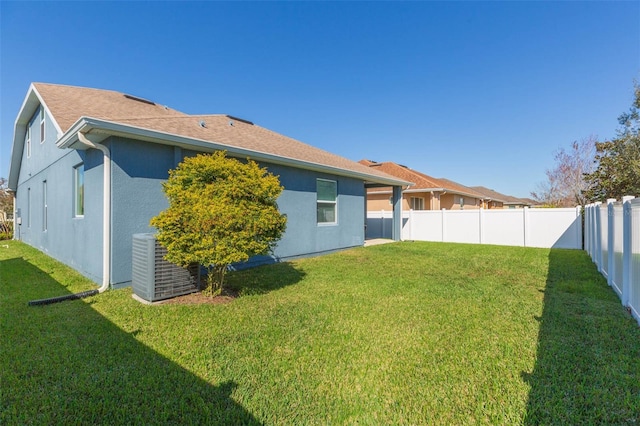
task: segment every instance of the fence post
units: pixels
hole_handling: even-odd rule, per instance
[[[442,208],[444,209],[441,209],[442,219],[441,223],[442,225],[442,240],[440,241],[445,242],[446,240],[445,236],[446,232],[446,208]]]
[[[615,274],[614,247],[615,236],[614,232],[615,230],[614,221],[615,223],[614,204],[617,199],[607,199],[607,222],[608,228],[607,241],[607,254],[608,258],[607,265],[607,279],[608,285],[612,286],[613,281]]]
[[[381,237],[384,238],[388,238],[386,237],[385,228],[385,219],[386,219],[385,215],[385,211],[383,208],[381,211]]]
[[[576,240],[578,248],[584,249],[584,243],[585,245],[583,238],[583,223],[582,210],[582,206],[576,206],[576,218],[579,218],[580,222],[579,226],[576,227]]]
[[[524,247],[529,247],[530,243],[529,242],[529,207],[524,206],[523,211],[523,221],[524,243]]]
[[[595,263],[596,249],[596,242],[595,238],[596,232],[596,224],[595,220],[596,218],[595,214],[596,204],[592,202],[590,213],[591,218],[590,227],[590,236],[591,258]]]
[[[631,205],[630,201],[636,197],[630,196],[625,196],[622,198],[623,204],[623,271],[622,295],[621,300],[623,306],[629,306],[630,302],[631,280],[632,241],[632,224]]]
[[[485,218],[484,215],[484,209],[480,206],[479,213],[479,244],[483,244],[484,240],[484,228],[483,223]]]
[[[591,238],[592,258],[596,264],[597,254],[597,239],[596,241],[597,233],[597,215],[596,211],[599,206],[597,203],[592,203],[591,212]]]
[[[587,252],[593,261],[593,257],[591,254],[591,235],[593,230],[591,228],[591,204],[587,204],[584,208],[584,248]]]
[[[595,242],[595,246],[596,254],[595,252],[596,260],[596,264],[599,272],[602,273],[602,241],[601,206],[602,202],[596,202],[594,207],[595,213],[595,218],[594,216],[595,224],[595,236],[594,234]]]
[[[409,231],[408,233],[409,235],[409,240],[413,241],[413,209],[409,209],[408,219],[408,223],[407,223]]]

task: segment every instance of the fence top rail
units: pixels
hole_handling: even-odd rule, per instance
[[[614,199],[610,199],[605,202],[596,202],[590,203],[585,205],[585,208],[603,206],[605,207],[609,204],[622,204],[626,201],[630,201],[631,204],[636,205],[640,204],[640,197],[633,197],[633,198],[626,200],[622,199],[620,200]],[[623,197],[626,198],[628,197]]]

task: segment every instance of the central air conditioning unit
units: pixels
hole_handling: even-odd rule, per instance
[[[198,265],[194,265],[187,268],[180,267],[163,259],[168,251],[158,243],[154,234],[133,234],[132,273],[132,286],[135,295],[148,302],[153,302],[191,293],[198,291],[199,273],[200,269]]]

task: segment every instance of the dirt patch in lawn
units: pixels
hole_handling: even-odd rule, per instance
[[[237,291],[230,289],[223,289],[222,294],[215,297],[211,297],[203,294],[201,291],[165,300],[160,303],[164,304],[184,304],[188,305],[203,304],[226,304],[231,302],[239,296]]]

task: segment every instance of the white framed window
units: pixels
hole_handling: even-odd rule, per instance
[[[410,205],[412,210],[424,210],[424,198],[418,197],[411,197],[410,201]]]
[[[317,189],[317,224],[337,224],[337,181],[322,179],[316,179]]]
[[[47,231],[48,224],[47,221],[47,212],[48,208],[47,201],[47,182],[45,179],[43,182],[43,227],[42,231]]]
[[[30,158],[31,154],[31,129],[30,124],[27,128],[26,137],[26,148],[27,158]]]
[[[464,207],[464,197],[460,197],[460,208],[463,209]]]
[[[84,217],[84,166],[82,163],[74,168],[74,217]]]
[[[40,144],[44,143],[45,139],[45,112],[44,107],[41,106],[40,111]]]

